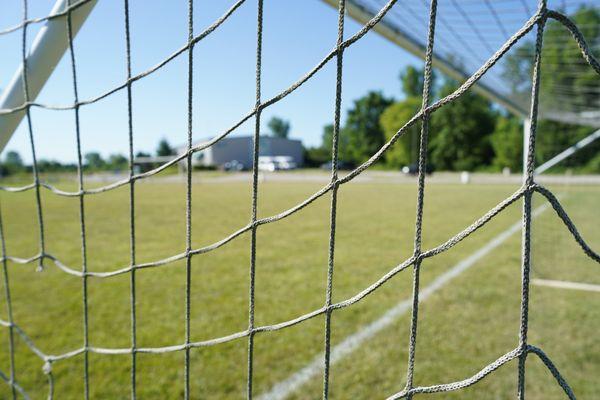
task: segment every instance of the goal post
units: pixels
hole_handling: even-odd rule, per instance
[[[539,166],[535,170],[535,174],[540,174],[544,172],[572,155],[578,151],[582,148],[592,143],[596,140],[600,138],[600,128],[589,135],[579,141],[565,150],[553,157]]]
[[[68,48],[67,12],[71,12],[71,19],[72,35],[76,35],[96,4],[98,0],[57,0],[44,25],[36,36],[26,57],[27,63],[27,79],[30,101],[35,100]],[[24,67],[22,63],[8,85],[0,95],[0,109],[4,110],[19,109],[18,111],[0,113],[0,153],[1,153],[25,115],[25,99],[23,83]],[[32,22],[24,21],[24,25]]]

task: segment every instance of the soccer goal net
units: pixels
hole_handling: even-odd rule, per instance
[[[405,388],[388,394],[390,399],[411,398],[419,394],[457,391],[477,383],[511,360],[517,361],[518,398],[525,398],[525,365],[528,356],[539,357],[568,397],[574,400],[575,394],[555,364],[543,350],[528,339],[531,254],[532,196],[537,193],[547,200],[581,249],[594,263],[600,263],[600,255],[588,245],[556,196],[535,180],[535,149],[540,97],[540,81],[554,77],[541,74],[545,26],[551,20],[560,23],[579,47],[581,60],[600,78],[600,65],[578,27],[562,12],[549,8],[545,0],[541,0],[523,25],[516,30],[450,94],[432,102],[430,95],[439,16],[437,0],[427,2],[427,29],[422,33],[424,46],[424,78],[421,108],[394,135],[365,162],[346,174],[338,174],[338,154],[343,132],[340,126],[343,91],[344,53],[393,13],[404,13],[395,0],[386,1],[359,30],[350,36],[344,35],[347,1],[338,0],[337,43],[311,70],[284,90],[269,99],[262,96],[263,16],[263,0],[238,0],[221,16],[200,32],[194,23],[194,0],[188,3],[187,43],[151,68],[135,75],[132,71],[130,1],[124,0],[121,15],[114,15],[115,24],[123,24],[127,78],[124,82],[90,99],[80,99],[77,49],[73,39],[97,0],[65,1],[47,17],[31,18],[28,14],[28,2],[24,0],[22,21],[16,26],[0,31],[0,36],[19,32],[22,40],[21,53],[22,69],[2,98],[0,113],[0,137],[4,146],[22,118],[30,143],[33,181],[24,185],[3,184],[0,223],[3,283],[6,308],[0,324],[7,333],[8,343],[0,375],[13,398],[30,398],[15,356],[19,346],[24,346],[39,359],[46,377],[48,398],[52,398],[61,374],[54,373],[60,364],[76,358],[82,360],[83,397],[90,398],[91,358],[130,357],[128,372],[131,397],[136,399],[139,389],[138,369],[141,357],[171,353],[182,354],[180,369],[168,376],[184,381],[182,397],[196,398],[190,386],[194,353],[238,341],[246,341],[246,396],[259,395],[253,385],[255,379],[256,337],[274,335],[323,317],[321,371],[323,399],[330,396],[330,369],[332,362],[332,342],[336,313],[361,302],[399,274],[412,274],[411,313],[408,346],[407,375],[397,379]],[[522,186],[457,234],[430,249],[423,246],[423,228],[430,116],[476,87],[505,55],[530,32],[535,34],[528,117],[529,121]],[[420,274],[425,261],[450,250],[494,219],[512,204],[522,202],[521,226],[522,232],[520,318],[515,346],[470,376],[458,381],[419,386],[414,381],[419,332]],[[334,301],[336,226],[338,222],[338,190],[374,165],[411,127],[420,126],[414,243],[412,255],[373,282],[364,282],[363,289],[342,301]],[[327,184],[289,209],[266,217],[259,217],[258,206],[261,199],[259,165],[261,114],[313,79],[329,63],[336,70],[330,179]],[[259,324],[254,313],[259,277],[255,274],[258,256],[265,243],[260,240],[261,229],[310,208],[318,199],[329,197],[328,252],[322,306],[296,317],[271,324]],[[224,26],[245,2],[256,8],[255,105],[232,125],[209,141],[198,144],[193,142],[192,127],[197,109],[194,102],[194,71],[199,68],[193,48]],[[253,123],[251,186],[248,223],[209,244],[194,246],[192,225],[194,155],[216,145],[248,120]],[[142,173],[135,169],[134,139],[137,134],[134,117],[136,85],[178,59],[184,59],[187,67],[186,83],[187,144],[185,150],[170,160]],[[52,354],[36,344],[35,335],[13,313],[13,299],[20,294],[14,289],[13,268],[25,268],[35,265],[38,270],[56,268],[61,274],[79,279],[81,315],[82,327],[80,344],[65,352]],[[193,316],[204,311],[193,307],[192,260],[204,257],[244,237],[248,238],[248,265],[242,266],[248,274],[247,303],[247,327],[198,341],[193,340]],[[139,229],[136,191],[141,183],[175,165],[185,165],[185,207],[185,238],[180,251],[154,261],[139,262]],[[123,92],[127,102],[128,168],[125,179],[89,188],[84,179],[84,163],[80,117],[80,110]],[[139,346],[141,331],[138,325],[138,279],[141,271],[155,271],[179,263],[185,271],[182,288],[184,300],[182,341],[156,347]],[[73,113],[77,156],[77,187],[71,190],[59,187],[41,176],[38,166],[34,109]],[[128,264],[118,268],[90,269],[88,211],[88,201],[111,192],[128,193],[117,200],[128,204]],[[127,278],[130,326],[127,345],[120,347],[97,347],[90,339],[89,287],[99,282],[120,277]],[[81,264],[71,264],[53,253],[45,223],[53,217],[44,200],[47,196],[67,197],[77,201],[79,235],[76,247],[81,256]],[[37,254],[16,254],[9,244],[27,232],[3,223],[2,219],[13,212],[4,199],[25,192],[34,193]],[[67,105],[44,104],[35,99],[64,50],[69,61],[71,86],[63,89],[72,93],[72,103]],[[30,27],[44,23],[47,35],[27,49]],[[264,398],[284,398],[289,392],[280,388],[263,395]],[[53,326],[47,333],[60,338],[62,326]]]

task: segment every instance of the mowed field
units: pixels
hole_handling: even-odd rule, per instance
[[[415,385],[429,385],[465,379],[518,345],[521,236],[517,233],[421,304],[416,357]],[[352,183],[340,187],[333,292],[333,302],[343,301],[361,291],[413,254],[416,184]],[[329,223],[330,193],[284,220],[258,228],[256,283],[256,326],[284,322],[322,307],[325,301]],[[544,349],[570,383],[579,399],[594,399],[600,392],[600,293],[532,286],[529,342]],[[43,272],[35,272],[35,263],[24,265],[7,262],[14,320],[45,354],[59,355],[83,346],[82,279],[59,270],[49,259]],[[191,334],[193,341],[208,340],[247,329],[250,252],[250,236],[247,232],[219,249],[192,257]],[[410,316],[408,312],[332,367],[330,397],[338,399],[382,399],[401,390],[405,383]],[[137,347],[159,347],[185,343],[185,260],[137,271]],[[155,261],[185,250],[185,185],[155,181],[136,183],[136,262]],[[422,248],[437,247],[519,188],[507,185],[432,185],[427,186]],[[322,315],[288,328],[255,335],[254,393],[259,396],[312,361],[323,349],[325,319]],[[129,188],[122,188],[85,197],[88,270],[109,271],[129,266]],[[600,284],[600,266],[586,257],[550,207],[533,220],[533,278],[565,280]],[[207,181],[193,185],[193,248],[200,248],[219,240],[249,223],[251,191],[248,182],[220,183]],[[244,398],[246,384],[247,338],[191,350],[191,398],[229,399]],[[130,276],[126,274],[107,278],[88,278],[89,338],[91,347],[130,348]],[[78,199],[57,196],[44,189],[42,193],[47,252],[74,269],[81,269],[81,246]],[[332,342],[333,346],[411,296],[412,270],[406,269],[358,303],[332,313]],[[184,351],[159,354],[137,354],[137,392],[140,399],[182,398],[184,389]],[[39,252],[34,192],[0,194],[8,256],[30,257]],[[422,262],[421,287],[425,286],[519,220],[523,201],[517,201],[484,227],[448,251]],[[130,397],[130,355],[89,354],[89,388],[92,399],[117,399]],[[597,251],[600,247],[599,186],[557,186],[552,188],[588,243]],[[517,363],[513,360],[474,386],[457,392],[416,397],[454,399],[507,399],[516,396]],[[259,188],[259,217],[274,215],[297,204],[323,186],[318,183],[271,182],[267,179]],[[16,379],[33,399],[45,398],[49,390],[42,362],[16,334]],[[55,399],[83,398],[83,355],[53,363]],[[527,399],[561,399],[565,395],[535,355],[527,360]],[[289,396],[294,399],[316,399],[321,397],[322,377],[318,375]],[[0,371],[9,374],[8,328],[0,327]],[[0,301],[0,316],[5,322],[8,318],[3,286]],[[0,398],[11,398],[10,386],[0,381]],[[533,207],[540,207],[546,200],[536,193]],[[74,190],[74,184],[57,182],[58,187]]]

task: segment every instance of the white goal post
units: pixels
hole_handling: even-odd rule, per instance
[[[27,79],[30,101],[34,100],[39,94],[69,46],[67,23],[67,13],[70,8],[72,33],[75,36],[96,4],[98,0],[57,0],[45,23],[35,38],[27,55]],[[16,112],[0,114],[0,154],[3,150],[25,115],[25,93],[23,85],[23,64],[21,64],[9,84],[0,95],[0,109],[5,110],[22,108]]]
[[[534,172],[539,175],[572,155],[582,148],[590,144],[596,140],[600,138],[600,129],[595,131],[578,142],[573,145],[536,168]]]

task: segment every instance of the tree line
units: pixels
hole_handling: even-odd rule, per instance
[[[105,158],[98,152],[93,151],[86,153],[83,157],[83,167],[85,171],[93,172],[112,171],[124,171],[129,169],[129,158],[119,153],[112,154]],[[32,173],[32,165],[26,165],[18,152],[14,151],[8,151],[0,163],[0,176],[7,176],[20,173]],[[78,167],[76,163],[65,163],[54,160],[41,159],[36,162],[38,171],[43,173],[64,172],[76,172]],[[170,156],[176,154],[176,150],[170,145],[166,139],[162,139],[158,144],[155,154],[157,156]],[[152,154],[144,152],[137,152],[134,158],[152,157]]]

